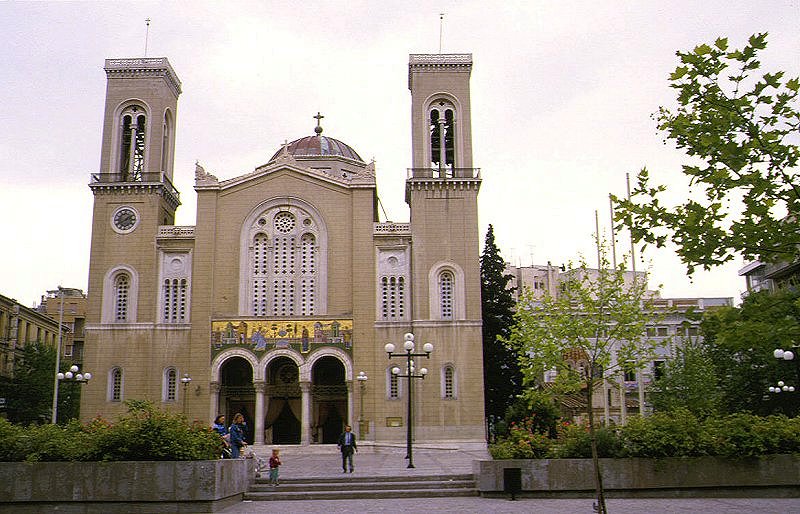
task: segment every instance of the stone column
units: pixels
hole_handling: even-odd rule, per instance
[[[223,413],[219,412],[219,394],[221,390],[221,386],[219,382],[215,381],[211,381],[209,385],[209,390],[210,412],[212,419],[216,418],[216,416]]]
[[[350,381],[346,381],[347,393],[347,405],[348,410],[345,422],[349,425],[353,426],[355,422],[352,418],[354,412],[354,405],[353,384],[352,380]]]
[[[255,405],[255,423],[254,444],[259,445],[264,445],[264,434],[265,426],[264,422],[265,416],[265,395],[266,385],[264,381],[255,381],[254,386],[256,394]]]
[[[307,381],[301,381],[300,384],[302,395],[302,403],[301,401],[302,408],[301,431],[301,445],[306,446],[310,445],[310,435],[311,413],[311,383]]]

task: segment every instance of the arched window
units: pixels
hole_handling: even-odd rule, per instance
[[[439,276],[439,295],[441,319],[452,320],[453,318],[454,307],[453,303],[454,299],[454,286],[455,280],[452,272],[448,270],[443,270]]]
[[[442,398],[447,399],[456,399],[456,394],[455,369],[453,365],[447,363],[442,370]]]
[[[123,374],[122,369],[118,367],[115,367],[111,369],[109,377],[109,401],[116,402],[122,402],[123,386]]]
[[[324,290],[321,252],[323,251],[320,241],[323,235],[315,217],[303,209],[293,206],[271,208],[258,215],[249,230],[247,243],[249,247],[247,267],[247,279],[249,298],[245,305],[249,306],[250,314],[256,316],[314,316],[324,311]]]
[[[177,371],[175,367],[170,367],[164,370],[162,399],[165,402],[173,402],[177,400]]]
[[[114,321],[123,323],[128,321],[129,315],[129,301],[131,281],[129,276],[125,273],[118,273],[114,282]]]
[[[452,103],[446,100],[442,99],[433,102],[429,108],[430,152],[432,166],[447,170],[445,176],[452,177],[455,164],[455,109]]]
[[[141,181],[144,170],[145,154],[146,119],[144,108],[138,105],[131,105],[124,109],[121,115],[121,128],[120,149],[119,170],[122,181]]]
[[[162,173],[167,173],[171,165],[172,139],[173,128],[172,123],[171,115],[169,111],[165,111],[162,129],[161,167]]]

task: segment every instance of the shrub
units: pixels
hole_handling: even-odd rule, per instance
[[[493,458],[498,459],[523,459],[544,458],[548,456],[552,443],[551,439],[545,435],[534,430],[534,422],[532,418],[527,418],[519,423],[512,422],[509,427],[508,436],[497,443],[489,446],[489,451]]]
[[[110,461],[143,460],[160,461],[207,460],[219,458],[223,440],[208,426],[197,423],[191,424],[181,415],[158,410],[149,402],[132,401],[128,403],[129,412],[115,424],[98,417],[85,425],[73,420],[65,426],[51,424],[38,426],[19,427],[0,419],[0,461]]]
[[[712,454],[731,457],[748,457],[778,453],[795,453],[800,452],[800,419],[781,416],[761,417],[744,413],[738,413],[715,419],[708,419],[703,425],[712,436]]]
[[[553,457],[560,458],[591,458],[591,438],[588,426],[565,423],[558,428],[558,443],[553,452]],[[615,430],[605,427],[595,428],[595,434],[597,443],[598,457],[605,458],[619,457],[621,443]]]
[[[599,457],[640,457],[644,458],[691,457],[708,455],[733,458],[750,457],[773,454],[800,453],[800,417],[790,418],[783,416],[760,417],[752,414],[740,413],[718,418],[708,418],[702,422],[693,414],[684,408],[665,413],[657,413],[649,417],[629,417],[627,425],[615,428],[600,427],[595,430]],[[587,426],[562,423],[557,428],[557,439],[548,439],[534,429],[531,421],[527,419],[524,423],[512,425],[509,436],[490,446],[490,452],[495,459],[518,458],[591,458],[591,442]]]
[[[674,411],[658,413],[646,418],[638,417],[631,417],[626,425],[621,427],[619,431],[621,442],[621,456],[630,457],[662,457],[685,456],[699,456],[713,454],[711,450],[711,434],[707,433],[694,414],[685,409],[678,409]]]

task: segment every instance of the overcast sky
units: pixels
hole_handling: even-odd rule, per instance
[[[484,177],[479,199],[481,242],[491,222],[504,257],[520,265],[574,262],[581,253],[592,260],[595,209],[600,213],[601,231],[609,231],[608,193],[625,194],[625,175],[647,166],[655,180],[670,183],[678,199],[686,187],[679,169],[685,155],[663,142],[651,116],[660,106],[674,103],[667,77],[677,64],[675,52],[724,36],[740,47],[752,33],[769,32],[769,46],[762,56],[764,68],[800,75],[800,6],[798,1],[519,1],[345,1],[316,2],[0,2],[0,234],[0,293],[31,307],[45,291],[59,285],[87,289],[92,194],[87,185],[91,173],[98,173],[106,78],[102,67],[106,58],[143,57],[147,17],[150,21],[147,56],[168,58],[183,84],[177,115],[175,184],[182,195],[176,225],[195,225],[194,161],[223,180],[250,172],[267,161],[283,142],[312,134],[317,110],[323,114],[324,134],[350,144],[366,161],[375,158],[380,198],[391,221],[408,221],[403,185],[410,162],[410,95],[407,88],[408,53],[439,53],[441,12],[445,13],[441,40],[443,53],[472,53],[474,62],[471,81],[474,161]],[[651,285],[663,284],[663,297],[732,296],[738,299],[743,287],[738,262],[687,279],[684,268],[670,250],[648,250],[636,267],[652,266]],[[629,248],[626,237],[620,236],[619,253]]]

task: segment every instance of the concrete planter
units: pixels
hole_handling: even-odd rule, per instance
[[[214,512],[240,500],[254,478],[254,461],[250,459],[195,461],[68,462],[0,463],[0,511],[12,511],[16,513],[57,511],[74,513],[109,512],[141,513],[148,512]]]
[[[616,459],[600,459],[605,491],[608,497],[758,497],[800,497],[800,455],[771,455],[758,458],[731,459],[716,457],[648,459],[640,458]],[[594,495],[593,467],[591,459],[542,459],[538,460],[504,460],[476,461],[473,465],[481,495],[493,496],[509,490],[503,478],[513,477],[516,472],[506,472],[505,469],[519,469],[520,487],[519,495],[537,497],[589,497]]]

